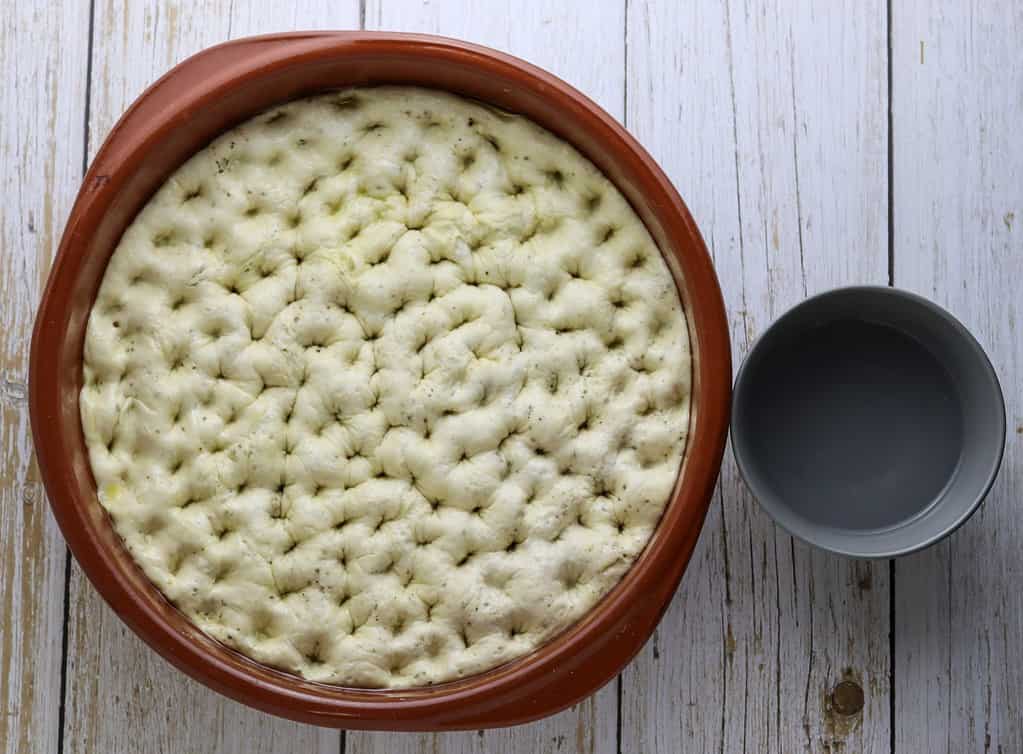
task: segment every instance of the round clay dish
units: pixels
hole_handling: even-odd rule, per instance
[[[74,555],[99,592],[127,625],[174,665],[211,688],[255,708],[303,722],[347,728],[406,730],[454,730],[518,724],[552,714],[583,699],[615,676],[643,645],[671,600],[698,537],[720,465],[727,430],[731,368],[727,324],[721,294],[707,251],[689,212],[663,172],[619,124],[586,97],[547,72],[494,50],[443,38],[392,33],[326,32],[281,34],[237,40],[208,49],[183,62],[149,88],[122,117],[95,158],[73,207],[39,307],[31,350],[30,411],[40,471],[56,518]],[[171,172],[221,132],[278,103],[330,89],[381,84],[407,84],[451,91],[528,117],[575,146],[610,178],[636,209],[662,251],[679,288],[688,321],[693,354],[693,394],[688,447],[672,497],[650,542],[626,576],[585,618],[535,652],[491,671],[437,686],[389,691],[362,690],[316,684],[259,664],[206,636],[162,597],[129,556],[98,501],[81,428],[78,400],[82,382],[82,351],[86,322],[108,261],[124,229]]]

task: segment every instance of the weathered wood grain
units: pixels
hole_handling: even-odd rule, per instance
[[[668,2],[631,0],[628,21],[628,125],[668,171],[691,208],[714,255],[729,312],[736,365],[764,327],[806,295],[837,285],[887,281],[887,109],[885,4],[879,0],[824,5],[807,2]],[[718,497],[681,590],[651,643],[623,675],[622,751],[879,752],[890,750],[888,563],[858,563],[811,550],[775,527],[748,494],[727,454]],[[864,687],[867,705],[861,715],[841,719],[828,708],[829,693],[847,673]]]
[[[1002,382],[1007,406],[1008,435],[1003,466],[994,488],[979,513],[943,544],[897,562],[895,611],[896,751],[926,751],[935,754],[966,752],[1019,752],[1023,746],[1023,652],[1023,593],[1020,588],[1023,542],[1023,410],[1020,399],[1023,376],[1023,299],[1018,291],[1023,274],[1023,63],[1018,42],[1023,36],[1023,5],[1012,0],[974,0],[957,3],[918,0],[892,4],[894,235],[894,283],[932,298],[959,317],[985,347]]]
[[[90,4],[37,2],[14,3],[0,20],[0,173],[5,199],[0,228],[0,752],[55,752],[63,733],[65,752],[338,752],[461,752],[890,751],[907,752],[1019,751],[1023,736],[1020,570],[1023,416],[1018,397],[1023,371],[1023,306],[1013,284],[1023,277],[1023,144],[1017,132],[1023,111],[1023,7],[1011,0],[891,2],[894,283],[934,298],[957,314],[986,346],[1005,387],[1010,431],[1003,471],[984,509],[948,542],[895,566],[895,657],[889,655],[889,565],[849,562],[814,552],[774,528],[741,486],[730,457],[699,548],[671,609],[649,645],[622,677],[620,711],[615,683],[575,709],[543,722],[510,730],[448,735],[339,734],[278,721],[227,701],[172,670],[120,624],[74,566],[70,582],[67,685],[61,730],[61,666],[65,549],[48,512],[32,459],[26,398],[28,340],[39,288],[81,176],[90,28]],[[767,324],[804,295],[835,285],[886,281],[888,268],[888,10],[881,0],[854,3],[622,0],[600,3],[461,4],[404,0],[278,2],[233,0],[120,2],[95,0],[88,147],[93,154],[118,115],[146,85],[187,54],[225,39],[255,32],[321,27],[356,28],[363,13],[368,27],[443,33],[497,46],[557,72],[625,121],[669,172],[690,205],[716,260],[729,311],[737,361]],[[828,710],[827,695],[848,667],[867,691],[864,715],[844,720]]]
[[[88,16],[88,5],[31,3],[6,5],[0,20],[0,182],[3,204],[0,210],[0,752],[11,754],[57,751],[66,549],[48,509],[33,458],[27,400],[28,354],[32,325],[40,288],[81,173]],[[25,29],[47,40],[45,47],[34,44]]]
[[[461,38],[495,47],[545,67],[592,97],[612,114],[622,119],[624,102],[624,2],[578,3],[550,3],[537,0],[511,4],[463,3],[431,3],[418,0],[370,0],[366,6],[366,28],[434,33]],[[546,720],[508,730],[473,733],[395,736],[375,733],[349,733],[346,740],[348,754],[410,754],[414,752],[477,753],[558,752],[611,753],[616,751],[617,713],[616,683],[611,684],[578,706]]]
[[[365,0],[365,29],[430,33],[454,37],[490,46],[522,58],[554,73],[585,93],[611,114],[621,120],[624,116],[625,76],[625,1],[619,0],[591,3],[580,0],[558,3],[529,0],[519,3],[448,3],[425,0]]]
[[[164,751],[261,753],[312,752],[334,754],[340,750],[340,733],[281,721],[230,701],[190,680],[159,658],[119,622],[75,565],[70,583],[70,611],[64,752],[160,752]],[[358,28],[357,2],[310,2],[298,3],[213,1],[209,2],[110,2],[99,2],[95,9],[89,139],[90,158],[118,117],[142,89],[187,55],[228,38],[257,33],[319,27]]]

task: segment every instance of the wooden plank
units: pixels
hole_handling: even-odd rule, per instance
[[[765,326],[806,295],[838,285],[887,282],[886,7],[880,0],[822,4],[776,0],[760,4],[631,0],[628,19],[628,126],[661,162],[687,200],[713,252],[730,315],[736,365]],[[890,750],[888,563],[859,563],[813,551],[775,527],[746,492],[729,453],[723,467],[719,501],[713,508],[683,586],[653,640],[623,676],[622,751],[877,752]],[[839,718],[827,703],[832,689],[847,673],[861,683],[867,697],[863,714]]]
[[[278,720],[224,699],[174,670],[127,630],[101,600],[76,566],[72,574],[65,736],[65,752],[145,752],[162,751],[263,753],[308,752],[334,753],[340,750],[340,733]],[[100,0],[95,9],[90,129],[90,158],[119,115],[142,90],[175,63],[205,47],[235,36],[300,28],[358,28],[358,2],[328,2],[279,3],[270,1],[234,4],[231,0],[168,3],[155,1],[124,3]]]
[[[88,31],[88,5],[24,3],[11,5],[0,19],[0,110],[0,180],[4,202],[0,217],[0,753],[56,752],[58,739],[66,548],[48,508],[33,457],[27,400],[29,343],[39,292],[81,173]],[[48,40],[42,48],[31,38]]]
[[[613,0],[597,3],[555,3],[532,0],[507,5],[484,3],[440,3],[427,0],[366,0],[365,25],[367,29],[440,34],[486,45],[517,56],[548,70],[582,91],[619,120],[623,119],[625,93],[624,0]]]
[[[436,33],[474,41],[504,50],[549,69],[589,95],[616,117],[622,118],[624,99],[624,2],[588,3],[583,13],[576,3],[547,3],[535,0],[512,4],[430,3],[417,0],[370,0],[366,7],[366,28]],[[383,734],[348,733],[346,751],[350,754],[398,754],[441,751],[452,754],[466,752],[584,752],[588,754],[616,751],[617,694],[613,683],[593,697],[574,708],[546,720],[512,729],[471,733],[396,736]]]
[[[981,511],[949,540],[923,553],[898,561],[896,569],[896,751],[925,750],[934,754],[1019,751],[1023,736],[1023,703],[1018,690],[1023,666],[1023,595],[1019,587],[1023,500],[1023,410],[1018,399],[1023,378],[1023,303],[1017,286],[1023,277],[1023,145],[1018,127],[1023,116],[1023,61],[1018,50],[1023,31],[1023,6],[1012,0],[975,0],[956,3],[916,0],[892,4],[892,39],[895,284],[932,298],[959,317],[986,349],[1000,377],[1007,402],[1008,438],[1001,474]]]

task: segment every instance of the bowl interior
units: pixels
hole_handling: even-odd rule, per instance
[[[742,472],[758,500],[786,528],[811,543],[845,554],[881,557],[913,551],[942,537],[964,521],[981,502],[998,469],[1004,440],[1004,408],[997,379],[979,345],[954,318],[933,304],[917,296],[886,288],[841,289],[806,301],[782,317],[753,348],[737,379],[733,417],[733,447]]]
[[[30,408],[40,471],[56,517],[75,556],[104,598],[131,628],[176,666],[217,690],[260,709],[306,722],[356,728],[452,729],[514,724],[556,712],[601,687],[640,649],[669,602],[695,544],[717,475],[727,427],[730,364],[727,328],[720,292],[704,245],[680,198],[644,150],[605,112],[555,77],[514,58],[466,43],[419,35],[328,32],[289,34],[239,40],[204,51],[178,66],[144,93],[116,125],[91,166],[70,217],[38,313],[31,355]],[[278,103],[325,90],[373,84],[408,84],[448,90],[527,116],[573,144],[604,171],[631,202],[660,247],[677,282],[689,320],[694,366],[690,445],[660,527],[623,581],[583,620],[532,654],[486,673],[436,687],[394,691],[372,691],[321,686],[258,664],[205,636],[161,597],[128,555],[98,503],[80,426],[78,404],[85,325],[110,255],[128,223],[172,171],[222,131]]]

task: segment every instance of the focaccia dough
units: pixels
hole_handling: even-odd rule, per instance
[[[691,372],[686,323],[672,276],[643,224],[613,185],[572,147],[528,120],[441,92],[407,88],[372,88],[333,93],[277,107],[222,135],[175,172],[126,230],[109,264],[86,330],[81,416],[99,497],[130,552],[153,583],[202,630],[255,660],[316,681],[362,687],[400,687],[436,683],[482,671],[521,656],[582,617],[624,574],[652,534],[676,480],[687,437]]]

